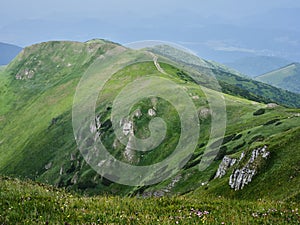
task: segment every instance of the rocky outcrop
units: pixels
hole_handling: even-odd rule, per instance
[[[134,132],[133,121],[132,121],[128,119],[124,119],[120,121],[120,124],[122,128],[123,134],[126,136],[128,136],[128,141],[126,147],[125,146],[124,156],[128,162],[133,162],[135,157],[135,152],[132,148],[132,141],[134,136]]]
[[[243,189],[245,185],[249,184],[252,180],[252,178],[256,175],[259,168],[261,164],[261,160],[265,160],[269,157],[270,153],[270,152],[267,151],[267,146],[263,146],[263,147],[253,150],[249,159],[246,164],[240,168],[238,168],[234,169],[231,175],[229,180],[229,184],[232,189],[237,190]],[[225,175],[229,168],[230,168],[234,165],[242,162],[246,155],[244,152],[242,152],[239,159],[230,158],[229,156],[225,156],[220,164],[216,173],[214,179],[223,177]]]
[[[275,103],[268,103],[266,106],[266,108],[271,108],[272,109],[278,107],[279,105]]]
[[[133,117],[140,118],[142,115],[142,113],[140,109],[136,109],[138,110],[135,110],[133,114],[135,116]]]
[[[210,115],[211,117],[212,113],[211,109],[205,108],[201,108],[203,109],[200,109],[198,113],[201,120],[202,119],[207,119]]]
[[[154,109],[150,108],[148,111],[148,115],[152,117],[156,115],[156,113]]]
[[[16,74],[15,77],[17,80],[28,79],[34,78],[33,77],[35,73],[35,71],[31,69],[26,68],[26,69],[23,70]]]
[[[229,184],[232,189],[238,190],[243,189],[244,186],[252,181],[252,177],[256,174],[256,170],[252,169],[247,168],[249,167],[244,167],[241,169],[236,169],[230,177]]]
[[[234,170],[230,177],[229,184],[232,189],[237,190],[243,189],[245,185],[246,185],[252,181],[252,179],[256,174],[259,168],[261,158],[262,159],[264,160],[268,158],[270,154],[271,153],[267,151],[267,146],[264,146],[264,147],[256,149],[252,151],[250,159],[248,161],[242,168]]]
[[[231,158],[229,156],[225,156],[219,166],[215,176],[214,179],[223,177],[226,173],[227,169],[233,166],[237,161],[237,159]]]
[[[123,134],[126,136],[130,134],[133,134],[133,122],[129,120],[125,120],[125,119],[121,121],[120,120],[120,124],[122,127]]]

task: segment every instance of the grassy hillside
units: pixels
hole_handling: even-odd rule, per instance
[[[216,77],[222,89],[222,92],[229,94],[256,101],[266,103],[273,102],[290,107],[300,107],[300,100],[299,95],[285,90],[280,89],[270,85],[250,79],[244,76],[238,72],[223,65],[218,63],[201,59],[196,56],[169,46],[160,45],[150,49],[150,51],[167,58],[174,60],[178,65],[187,66],[194,69],[201,73],[195,73],[197,74],[190,73],[194,80],[200,84],[206,86],[212,82],[205,81],[211,76]],[[207,86],[210,88],[216,88],[209,85]]]
[[[0,223],[3,224],[234,224],[296,224],[300,222],[299,211],[299,203],[266,200],[262,199],[257,201],[233,200],[222,197],[217,198],[202,196],[195,194],[188,196],[181,196],[158,198],[147,198],[147,199],[124,197],[101,196],[95,197],[85,197],[46,185],[34,183],[30,181],[26,182],[1,176],[0,181]]]
[[[41,43],[25,49],[10,65],[0,72],[1,105],[0,110],[0,174],[18,178],[0,177],[0,223],[7,224],[155,224],[231,224],[296,224],[300,222],[299,213],[300,168],[299,161],[300,109],[292,109],[263,103],[264,96],[274,96],[274,90],[281,91],[245,79],[218,65],[207,62],[205,67],[177,63],[171,58],[159,62],[164,73],[159,71],[153,60],[130,64],[114,74],[107,82],[97,100],[96,113],[99,117],[101,140],[113,156],[120,161],[140,166],[150,165],[159,162],[171,154],[178,142],[181,132],[180,119],[174,107],[167,101],[159,97],[144,98],[135,104],[130,110],[136,136],[142,138],[150,136],[148,125],[152,117],[149,113],[149,109],[155,109],[155,113],[166,122],[166,139],[151,152],[133,152],[131,158],[125,155],[126,146],[117,141],[113,128],[111,119],[113,102],[126,86],[135,95],[139,95],[140,87],[129,86],[134,80],[143,78],[147,75],[167,79],[179,85],[187,92],[196,108],[199,115],[201,129],[196,149],[186,165],[170,178],[158,184],[145,186],[127,186],[112,182],[96,173],[85,161],[78,149],[74,137],[72,123],[72,109],[73,99],[79,80],[90,65],[117,45],[108,41],[94,40],[86,43],[62,42]],[[225,139],[216,138],[210,147],[221,145],[221,149],[209,167],[203,171],[198,170],[209,140],[213,113],[206,95],[219,96],[211,79],[212,74],[220,78],[220,84],[227,94],[224,94],[227,114]],[[228,184],[230,174],[249,159],[253,150],[266,145],[270,155],[267,160],[257,161],[258,170],[252,181],[241,190],[235,191]],[[227,170],[225,177],[213,179],[224,156],[239,159],[243,151],[246,158]],[[150,54],[143,51],[129,51],[127,57],[133,57]],[[262,95],[256,94],[257,86],[262,88]],[[127,60],[119,52],[117,56],[122,61]],[[199,84],[216,90],[200,88]],[[22,181],[27,178],[40,182]],[[233,85],[237,80],[240,87]],[[280,91],[284,97],[290,96]]]
[[[261,100],[252,90],[256,90],[257,86],[250,88],[254,84],[261,85],[261,91],[273,95],[272,88],[266,89],[260,82],[255,83],[227,71],[217,66],[208,68],[182,65],[169,59],[159,63],[164,73],[159,72],[153,60],[134,63],[113,74],[106,83],[97,101],[96,114],[99,116],[101,139],[111,154],[118,160],[140,166],[149,165],[161,161],[171,154],[179,139],[181,130],[180,119],[173,106],[164,99],[157,97],[145,98],[133,105],[130,111],[136,136],[143,138],[150,136],[148,125],[152,117],[148,114],[149,109],[155,109],[156,115],[164,119],[167,125],[166,138],[163,143],[152,151],[144,153],[134,152],[130,158],[124,154],[126,146],[116,140],[111,119],[113,101],[127,85],[138,78],[142,79],[147,75],[171,80],[185,90],[198,111],[200,126],[200,134],[196,149],[186,165],[170,178],[158,184],[146,186],[127,186],[112,182],[96,173],[84,160],[76,145],[72,124],[72,104],[77,85],[87,68],[99,57],[119,45],[101,40],[96,40],[85,43],[67,42],[55,42],[43,43],[26,48],[10,65],[0,72],[1,105],[0,110],[0,173],[14,177],[25,178],[73,190],[90,195],[101,194],[110,194],[122,196],[164,196],[189,193],[188,195],[170,200],[168,198],[142,201],[130,198],[124,198],[124,205],[132,205],[138,209],[142,204],[146,207],[141,214],[158,213],[166,224],[170,215],[166,213],[170,206],[163,204],[166,210],[159,212],[155,204],[166,201],[175,201],[174,211],[181,205],[188,205],[184,212],[189,214],[191,209],[207,210],[206,206],[215,211],[214,216],[206,219],[210,222],[220,223],[229,215],[236,215],[233,219],[244,221],[264,221],[261,215],[265,213],[259,206],[258,199],[268,199],[264,206],[268,207],[272,205],[281,206],[271,201],[276,200],[291,202],[299,202],[299,139],[300,109],[294,109],[252,101],[254,96]],[[220,163],[225,155],[238,159],[243,151],[247,161],[253,149],[267,145],[270,157],[258,165],[258,172],[251,183],[245,186],[243,190],[235,191],[228,185],[230,173],[242,165],[243,161],[228,170],[224,177],[213,179]],[[212,149],[221,144],[221,149],[209,167],[202,172],[198,169],[209,141],[213,113],[207,100],[208,95],[212,97],[218,96],[218,91],[200,87],[199,83],[210,88],[212,72],[216,77],[222,77],[221,85],[229,93],[224,95],[226,106],[226,131],[224,139],[216,138],[209,144]],[[53,202],[53,196],[37,198],[29,210],[44,203],[59,221],[68,221],[65,216],[76,215],[72,221],[80,221],[79,205],[66,212],[53,212],[56,203],[60,207],[63,202]],[[93,205],[93,198],[71,197],[67,195],[63,200],[92,206],[83,220],[92,215],[94,207],[107,207],[100,204]],[[229,205],[238,203],[237,198],[246,213],[245,217],[234,213],[237,208],[230,209],[227,213],[219,204]],[[7,185],[17,188],[16,199],[8,200],[15,204],[18,198],[26,192],[33,193],[26,189],[22,192],[16,185],[19,181],[10,181]],[[131,50],[126,57],[134,57],[142,55],[152,56],[147,52]],[[271,213],[270,220],[283,223],[288,217],[281,218],[279,214]],[[8,217],[13,218],[4,202],[3,207]],[[242,86],[238,88],[232,88],[237,79]],[[112,222],[114,214],[120,211],[113,211],[107,222]],[[219,196],[234,199],[228,201],[218,200]],[[119,53],[111,58],[127,59]],[[33,218],[25,213],[16,218]],[[112,204],[117,205],[121,198],[115,197]],[[191,224],[203,216],[187,220]],[[210,198],[215,199],[211,204],[207,205]],[[50,219],[43,214],[43,221]],[[33,185],[21,182],[21,186]],[[49,205],[42,201],[50,199]],[[138,110],[141,116],[134,116]],[[259,216],[250,216],[257,212]]]
[[[267,83],[274,86],[297,93],[300,93],[300,64],[298,63],[293,63],[279,69],[266,73],[255,78],[256,80]]]
[[[276,182],[285,182],[293,171],[297,175],[300,171],[291,166],[298,162],[290,161],[299,159],[297,152],[293,152],[289,144],[285,144],[279,151],[274,143],[280,139],[284,143],[296,136],[298,131],[294,131],[298,127],[300,120],[298,115],[300,110],[294,109],[287,109],[280,106],[270,107],[266,105],[239,97],[244,95],[238,92],[245,89],[225,89],[233,95],[225,95],[227,114],[227,125],[225,137],[221,143],[221,150],[209,168],[204,171],[200,172],[198,166],[201,161],[209,139],[211,123],[211,116],[206,94],[216,96],[218,92],[211,90],[204,93],[198,83],[210,84],[210,73],[224,77],[220,85],[232,87],[230,83],[226,83],[232,76],[244,85],[248,80],[225,71],[220,67],[211,68],[195,67],[176,67],[176,61],[163,62],[159,64],[166,73],[160,73],[153,62],[136,63],[126,67],[112,76],[104,87],[102,94],[98,99],[97,112],[100,116],[101,130],[101,139],[114,157],[124,162],[129,162],[124,155],[125,146],[117,143],[110,120],[112,103],[115,98],[126,85],[146,74],[150,74],[155,77],[164,77],[182,86],[190,96],[199,113],[201,129],[198,145],[189,162],[175,175],[170,179],[156,185],[141,187],[132,187],[111,182],[97,174],[84,160],[77,148],[74,137],[72,123],[72,101],[78,83],[84,72],[94,61],[98,57],[117,46],[113,43],[99,40],[95,40],[85,43],[63,42],[52,42],[39,44],[25,49],[0,75],[1,96],[0,121],[0,173],[8,175],[31,179],[91,194],[109,193],[121,195],[165,195],[189,192],[198,188],[206,190],[210,193],[228,192],[232,197],[248,198],[246,194],[256,190],[256,186],[249,185],[246,191],[232,191],[228,184],[228,176],[217,180],[212,180],[222,159],[226,154],[238,158],[242,151],[249,152],[257,146],[270,145],[271,158],[266,171],[269,188],[249,198],[257,199],[268,195],[272,198],[286,199],[298,195],[297,188],[291,188],[289,192],[281,192],[280,196],[275,190]],[[156,113],[167,122],[166,140],[153,151],[145,154],[135,153],[131,162],[137,165],[149,165],[160,161],[171,154],[178,141],[180,133],[179,119],[174,108],[161,98],[154,99],[148,98],[136,104],[131,111],[140,110],[142,117],[134,119],[135,135],[146,138],[149,133],[147,129],[151,116],[147,115],[149,108],[156,107]],[[291,168],[274,180],[272,175],[282,171],[275,166],[283,161],[282,168]],[[297,187],[299,181],[294,178],[291,182],[291,187]],[[129,55],[148,54],[138,51],[131,51]],[[251,99],[256,95],[249,91],[245,96]],[[213,188],[201,186],[208,182]],[[278,151],[287,153],[278,156]],[[294,147],[298,147],[298,142],[294,142]],[[293,131],[289,136],[289,130]],[[287,161],[283,160],[286,155]],[[216,139],[216,143],[221,142]]]

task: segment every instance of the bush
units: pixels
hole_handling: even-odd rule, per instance
[[[262,109],[259,109],[252,114],[255,116],[261,115],[265,113],[265,109],[261,108]]]

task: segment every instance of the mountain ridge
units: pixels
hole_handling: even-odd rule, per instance
[[[159,115],[166,119],[168,127],[172,127],[167,132],[168,141],[154,151],[146,154],[134,153],[132,157],[122,153],[126,147],[119,143],[113,133],[111,118],[111,109],[113,100],[124,86],[144,74],[148,74],[169,79],[186,89],[198,111],[202,128],[197,147],[187,164],[180,170],[178,175],[156,185],[141,187],[132,187],[117,184],[96,173],[85,161],[78,150],[74,137],[72,125],[72,101],[78,82],[86,70],[97,59],[119,45],[104,41],[92,43],[53,42],[43,43],[32,48],[27,48],[0,74],[1,100],[2,106],[0,113],[0,174],[27,178],[88,194],[102,194],[155,196],[181,194],[197,190],[199,194],[205,194],[217,195],[222,192],[233,198],[241,198],[246,196],[250,199],[267,197],[267,191],[263,189],[257,197],[249,194],[264,184],[260,182],[246,186],[245,190],[237,191],[232,190],[227,183],[232,167],[225,178],[213,179],[220,162],[226,155],[232,157],[239,158],[243,151],[248,154],[254,149],[265,145],[270,146],[271,160],[263,163],[255,181],[261,180],[265,176],[271,188],[277,182],[269,171],[279,171],[272,165],[282,161],[286,169],[279,179],[284,182],[296,167],[293,160],[290,166],[285,160],[277,146],[276,140],[281,138],[283,143],[293,142],[297,147],[298,142],[292,141],[298,134],[297,127],[299,123],[299,109],[290,109],[274,104],[267,104],[243,98],[233,88],[232,95],[224,94],[227,110],[227,127],[224,141],[216,140],[212,146],[222,145],[220,152],[207,170],[200,172],[198,166],[203,156],[209,138],[212,112],[203,91],[199,87],[199,83],[205,84],[210,74],[220,73],[224,77],[224,71],[217,68],[213,70],[205,70],[200,67],[183,66],[173,61],[172,65],[158,59],[160,67],[166,74],[160,72],[151,58],[147,61],[130,65],[113,75],[104,87],[103,94],[99,98],[97,108],[97,117],[102,125],[99,130],[103,142],[117,159],[125,161],[131,160],[138,165],[147,165],[161,160],[169,155],[179,136],[178,118],[173,107],[161,99],[146,99],[135,105],[132,109],[132,120],[134,132],[142,137],[147,137],[148,124],[154,113]],[[283,199],[298,196],[296,191],[279,195],[273,190],[271,198]],[[151,56],[148,52],[130,50],[131,55],[145,54]],[[289,160],[298,158],[297,153],[291,152],[288,156]],[[288,184],[297,187],[298,176]],[[210,94],[214,96],[218,91],[210,89]],[[289,152],[287,143],[282,152]]]
[[[300,93],[300,87],[299,89],[300,83],[300,63],[298,62],[294,62],[280,68],[261,75],[256,77],[255,78],[255,79],[283,89],[291,91],[296,93]]]
[[[254,56],[250,57],[246,57],[232,62],[228,62],[224,64],[235,69],[252,78],[268,72],[274,70],[275,70],[288,64],[291,61],[281,58],[277,57],[265,56]]]

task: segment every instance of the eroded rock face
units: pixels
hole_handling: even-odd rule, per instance
[[[255,149],[251,152],[251,155],[249,159],[245,165],[240,168],[236,168],[232,173],[229,180],[229,184],[232,189],[237,190],[243,189],[245,185],[249,184],[258,171],[260,165],[259,161],[268,159],[270,152],[267,151],[267,146],[263,146],[263,147]],[[242,152],[240,158],[238,159],[230,158],[229,156],[225,156],[220,164],[215,176],[214,179],[223,177],[226,173],[228,169],[237,163],[240,163],[245,157],[246,156],[244,152]]]
[[[134,162],[135,156],[135,152],[132,148],[132,143],[134,135],[134,130],[133,121],[128,119],[124,119],[120,121],[120,124],[122,127],[123,134],[126,136],[128,136],[128,141],[124,152],[124,156],[128,162]]]
[[[244,167],[241,169],[236,169],[230,177],[229,184],[232,189],[238,190],[243,189],[244,186],[252,181],[252,177],[256,174],[256,170],[252,169],[247,168],[249,167]]]
[[[227,169],[233,166],[237,161],[237,159],[234,159],[227,156],[224,156],[224,157],[221,163],[220,164],[216,174],[214,178],[214,179],[223,177],[226,173]]]
[[[133,133],[133,122],[131,121],[125,121],[123,124],[123,134],[126,136]]]
[[[264,160],[268,158],[270,154],[271,153],[267,151],[267,146],[264,146],[264,147],[256,149],[252,151],[250,159],[248,161],[242,168],[234,170],[230,177],[229,184],[232,189],[239,190],[244,188],[244,186],[251,182],[253,177],[256,175],[259,165],[258,161],[262,159],[264,159]]]

